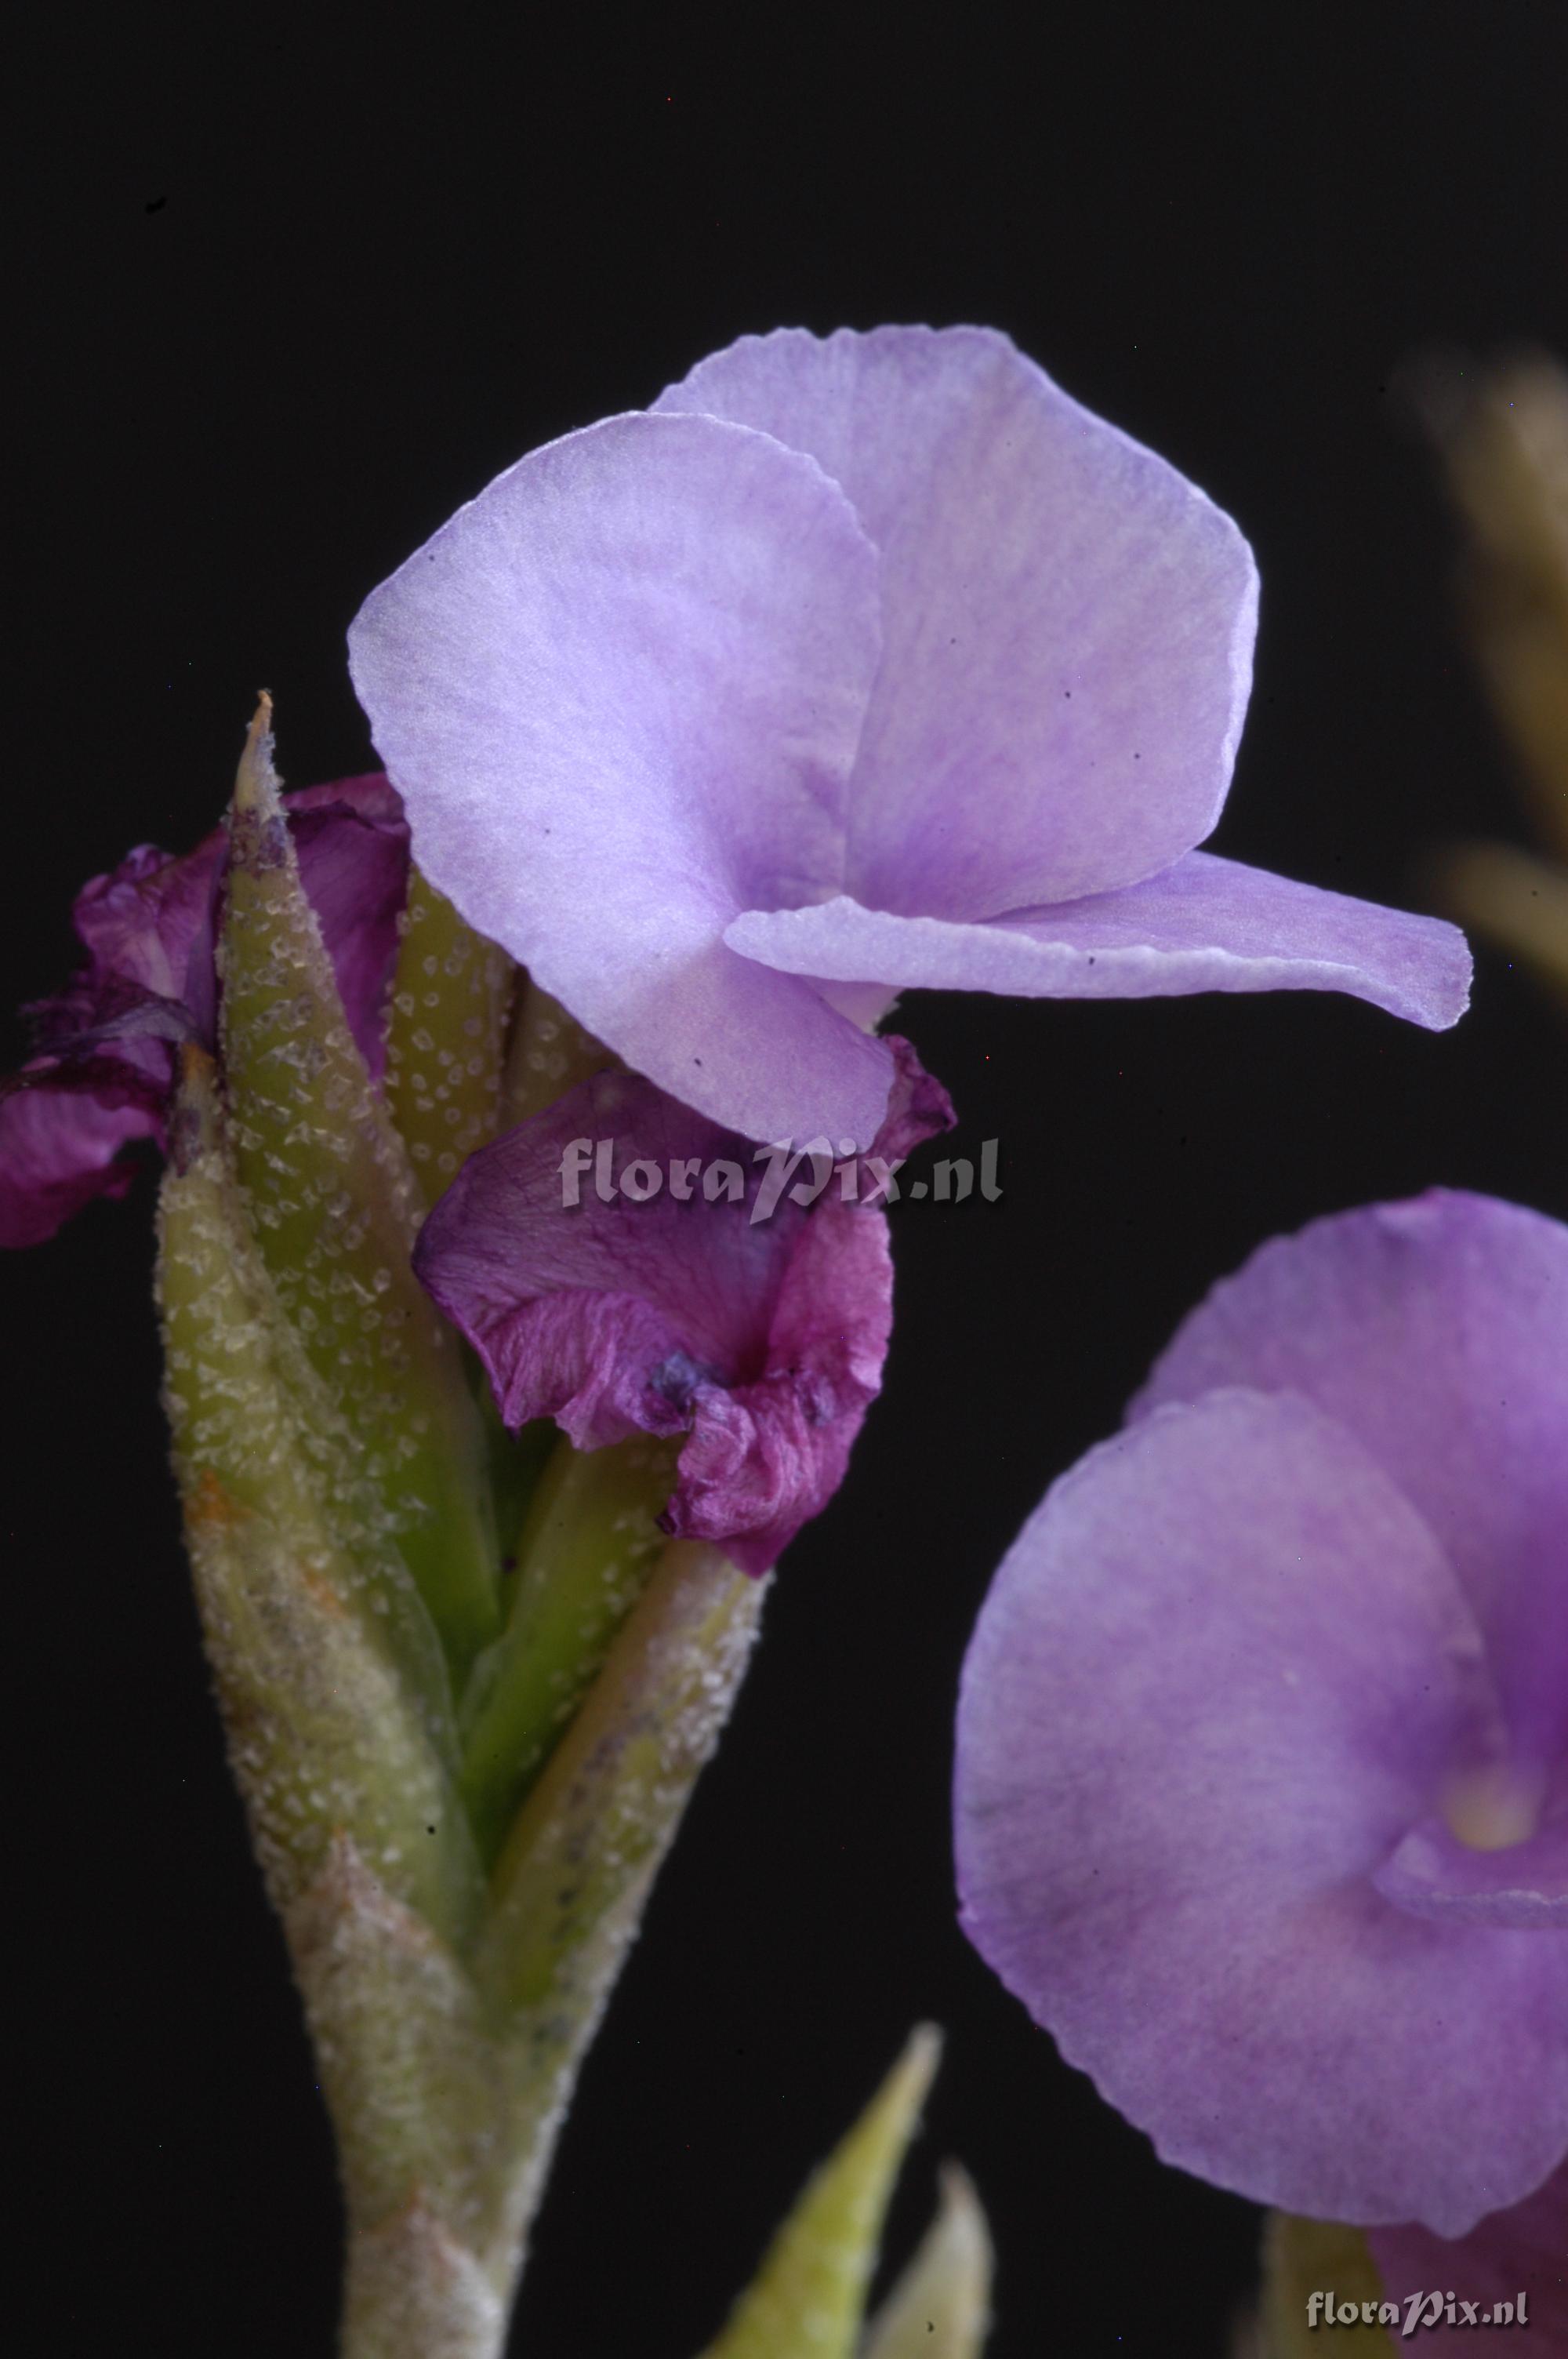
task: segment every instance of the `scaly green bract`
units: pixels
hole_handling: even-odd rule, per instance
[[[426,1610],[358,1475],[355,1442],[284,1319],[245,1222],[225,1147],[210,1060],[189,1049],[160,1203],[158,1292],[165,1340],[165,1391],[204,1635],[220,1689],[232,1756],[275,1903],[285,1910],[317,1875],[335,1833],[345,1832],[393,1895],[457,1943],[471,1932],[483,1891],[464,1810],[455,1788],[452,1713],[444,1660]]]
[[[464,1376],[458,1344],[413,1275],[409,1257],[423,1208],[406,1151],[373,1085],[345,1018],[316,918],[305,896],[272,769],[265,705],[252,728],[232,803],[226,911],[220,949],[223,1060],[236,1169],[250,1223],[281,1306],[359,1443],[363,1473],[382,1499],[388,1525],[460,1675],[498,1628],[497,1561],[481,1424]]]
[[[407,903],[392,991],[384,1088],[388,1111],[407,1149],[416,1180],[427,1205],[438,1200],[468,1156],[495,1136],[499,1117],[502,1069],[517,972],[504,951],[468,927],[449,900],[411,865]]]

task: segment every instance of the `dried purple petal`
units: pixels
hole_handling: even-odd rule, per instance
[[[719,1540],[746,1570],[762,1572],[837,1487],[867,1407],[878,1389],[891,1317],[891,1274],[883,1214],[849,1197],[830,1151],[794,1161],[715,1125],[634,1075],[600,1073],[469,1159],[423,1229],[415,1265],[432,1295],[478,1351],[508,1424],[552,1416],[579,1448],[594,1449],[637,1432],[690,1432],[666,1516],[676,1535]],[[899,1042],[897,1091],[883,1147],[899,1152],[951,1117],[945,1096]]]

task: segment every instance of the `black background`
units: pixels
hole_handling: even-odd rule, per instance
[[[1564,12],[1555,0],[1168,5],[995,11],[574,12],[568,28],[515,8],[197,13],[22,18],[11,58],[8,574],[0,1001],[8,1007],[64,976],[71,892],[141,838],[182,849],[217,819],[255,688],[274,690],[284,772],[297,785],[369,766],[341,645],[358,601],[432,528],[525,447],[654,393],[741,330],[972,319],[1004,327],[1077,396],[1173,460],[1242,522],[1264,579],[1257,690],[1218,848],[1328,886],[1414,904],[1423,847],[1458,832],[1524,833],[1450,614],[1452,529],[1396,392],[1412,350],[1568,342]],[[739,1718],[698,1797],[584,2081],[541,2224],[514,2346],[548,2359],[692,2359],[795,2190],[921,2017],[951,2035],[894,2232],[913,2235],[948,2151],[978,2178],[1000,2244],[996,2359],[1215,2352],[1250,2270],[1256,2216],[1242,2202],[1163,2169],[993,1983],[954,1929],[946,1825],[952,1698],[965,1637],[995,1561],[1049,1478],[1108,1430],[1179,1315],[1264,1236],[1350,1202],[1456,1182],[1568,1212],[1563,1118],[1568,1038],[1520,974],[1483,954],[1473,1014],[1434,1038],[1350,1000],[1310,994],[1095,1006],[915,996],[902,1020],[959,1102],[966,1141],[1001,1140],[1001,1202],[899,1211],[900,1318],[886,1384],[841,1496],[786,1559]],[[280,1945],[247,1857],[197,1646],[159,1425],[146,1183],[45,1249],[5,1261],[6,1716],[24,1740],[8,1794],[22,1897],[10,1939],[22,2092],[12,2115],[37,2217],[12,2280],[49,2297],[40,2352],[323,2355],[330,2350],[338,2226],[330,2147]]]

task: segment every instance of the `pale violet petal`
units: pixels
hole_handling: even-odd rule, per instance
[[[962,1675],[955,1788],[958,1877],[966,1930],[1000,1976],[1170,2162],[1281,2208],[1361,2224],[1417,2219],[1451,2235],[1530,2190],[1568,2147],[1568,1942],[1555,1934],[1426,1919],[1382,1897],[1372,1880],[1400,1841],[1430,1814],[1454,1765],[1485,1754],[1497,1717],[1477,1629],[1456,1578],[1430,1529],[1355,1436],[1299,1397],[1236,1389],[1162,1408],[1093,1452],[1055,1486],[1003,1562],[980,1616]]]
[[[617,417],[529,454],[451,519],[366,602],[351,632],[351,671],[383,758],[406,800],[418,864],[475,928],[500,942],[594,1035],[681,1100],[761,1140],[840,1134],[869,1144],[882,1115],[892,1075],[889,1053],[806,985],[737,957],[721,940],[728,919],[760,900],[775,907],[835,887],[842,875],[844,793],[880,649],[877,558],[848,502],[812,460],[750,429],[704,418]]]
[[[884,650],[852,780],[847,890],[864,903],[914,915],[972,919],[1117,886],[1160,870],[1209,833],[1224,803],[1250,685],[1258,583],[1249,549],[1233,522],[1167,462],[1073,400],[1001,333],[977,328],[886,327],[819,338],[796,329],[745,339],[701,363],[655,407],[739,420],[812,455],[849,495],[882,559]]]

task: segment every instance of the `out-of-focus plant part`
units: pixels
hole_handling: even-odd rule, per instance
[[[1314,2359],[1324,2345],[1323,2326],[1310,2323],[1312,2295],[1332,2293],[1336,2301],[1381,2306],[1387,2298],[1362,2232],[1333,2223],[1286,2213],[1270,2213],[1264,2229],[1261,2281],[1257,2312],[1245,2322],[1234,2359]],[[1363,2359],[1385,2359],[1392,2347],[1388,2326],[1367,2320],[1357,2324],[1355,2348]]]
[[[1433,863],[1434,888],[1452,913],[1523,960],[1557,993],[1568,995],[1568,372],[1546,355],[1526,353],[1478,373],[1433,358],[1411,377],[1415,406],[1438,448],[1448,488],[1467,529],[1461,585],[1469,639],[1499,722],[1514,754],[1544,857],[1498,843],[1461,844],[1444,851]]]
[[[932,2026],[914,2031],[903,2054],[854,2127],[807,2184],[719,2335],[705,2351],[701,2359],[900,2359],[917,2350],[925,2359],[978,2359],[989,2317],[990,2247],[983,2214],[963,2175],[948,2172],[937,2221],[862,2342],[864,2308],[888,2200],[938,2062],[941,2039]]]
[[[871,2323],[860,2359],[979,2359],[989,2323],[992,2247],[985,2215],[968,2177],[957,2164],[948,2164],[943,2170],[938,2214],[911,2261]]]

